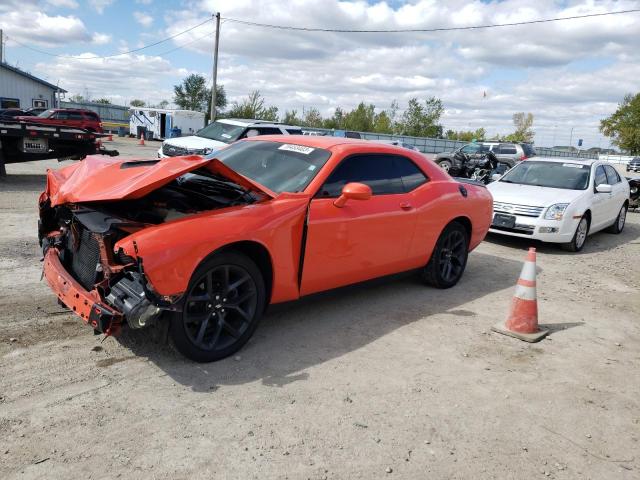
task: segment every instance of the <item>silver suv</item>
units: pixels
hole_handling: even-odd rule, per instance
[[[441,152],[436,155],[434,161],[447,171],[453,166],[459,166],[463,159],[479,157],[490,151],[495,154],[499,161],[508,164],[511,168],[518,162],[537,155],[532,145],[524,143],[479,142],[472,142],[452,152]]]
[[[242,138],[261,135],[299,135],[303,133],[301,127],[263,120],[247,119],[219,119],[190,136],[166,139],[157,153],[158,158],[170,157],[193,154],[200,155],[208,155]]]

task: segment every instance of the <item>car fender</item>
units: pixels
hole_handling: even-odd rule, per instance
[[[310,196],[305,194],[281,194],[276,199],[255,204],[232,207],[194,215],[144,229],[126,237],[115,244],[114,249],[134,258],[140,259],[146,276],[153,288],[159,295],[174,298],[186,292],[192,274],[200,263],[212,253],[228,245],[239,242],[254,242],[263,246],[271,256],[273,275],[272,303],[296,299],[299,295],[298,282],[298,272],[303,228]]]

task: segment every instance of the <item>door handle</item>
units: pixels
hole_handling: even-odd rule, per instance
[[[404,210],[410,210],[413,208],[411,204],[407,202],[404,202],[400,203],[400,208]]]

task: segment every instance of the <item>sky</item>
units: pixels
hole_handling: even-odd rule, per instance
[[[76,94],[109,98],[113,103],[126,104],[135,97],[153,103],[173,99],[173,87],[190,73],[199,73],[212,80],[214,21],[182,33],[221,12],[218,82],[226,88],[230,104],[256,89],[283,114],[285,110],[315,108],[328,117],[337,106],[350,110],[362,101],[386,110],[395,99],[402,111],[410,98],[424,99],[434,96],[443,100],[445,110],[442,120],[445,129],[466,130],[482,127],[491,135],[513,132],[512,114],[521,111],[533,113],[536,146],[566,145],[583,138],[585,147],[609,146],[609,141],[598,132],[599,120],[613,113],[626,93],[638,93],[640,73],[640,13],[488,29],[424,33],[336,33],[278,30],[240,24],[233,19],[278,25],[341,29],[396,29],[457,27],[517,22],[640,8],[640,0],[557,1],[547,0],[470,1],[466,0],[361,1],[309,0],[0,0],[0,25],[6,37],[5,61]],[[171,37],[175,38],[132,53],[124,53]]]

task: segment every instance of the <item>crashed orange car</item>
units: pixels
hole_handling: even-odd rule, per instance
[[[117,334],[124,325],[137,330],[168,318],[170,336],[178,351],[197,362],[213,361],[234,353],[248,341],[268,305],[294,300],[303,296],[399,272],[417,269],[427,283],[439,288],[453,287],[463,275],[469,253],[484,239],[490,225],[493,199],[484,186],[456,181],[422,154],[400,147],[361,140],[310,136],[261,136],[240,141],[209,157],[191,156],[146,160],[113,160],[94,157],[47,174],[46,190],[40,196],[39,236],[44,256],[44,276],[58,299],[98,333]]]

